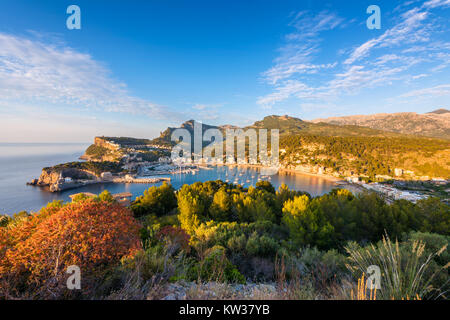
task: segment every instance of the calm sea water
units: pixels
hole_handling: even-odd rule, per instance
[[[56,200],[69,201],[69,195],[80,192],[86,192],[99,193],[106,189],[113,193],[130,192],[136,197],[142,194],[152,184],[99,184],[57,193],[50,193],[44,188],[35,187],[25,185],[30,179],[39,177],[42,168],[66,162],[77,161],[89,144],[12,144],[0,143],[0,213],[10,214],[24,210],[31,211],[36,211],[51,201]],[[259,174],[259,170],[252,168],[247,169],[232,167],[218,167],[211,170],[203,169],[195,173],[170,175],[172,184],[176,189],[185,184],[191,184],[197,181],[204,181],[220,179],[224,181],[227,179],[233,182],[238,179],[239,184],[247,186],[256,184]],[[319,177],[286,173],[282,173],[271,177],[271,182],[276,188],[283,183],[287,184],[291,189],[306,191],[315,196],[329,192],[334,187],[334,183]]]

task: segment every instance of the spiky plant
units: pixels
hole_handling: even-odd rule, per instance
[[[441,254],[446,249],[446,245],[436,252],[431,254],[427,258],[424,254],[425,244],[420,241],[413,242],[410,250],[402,250],[397,240],[394,244],[386,234],[378,245],[370,245],[364,248],[354,245],[350,245],[345,248],[349,256],[350,263],[346,266],[352,273],[355,278],[359,279],[362,274],[366,273],[370,266],[374,265],[379,267],[381,272],[380,284],[381,288],[377,294],[378,299],[388,300],[389,299],[406,299],[412,297],[419,298],[430,297],[430,293],[439,288],[433,288],[430,284],[438,272],[449,267],[450,263],[438,271],[430,275],[427,271],[433,259]]]

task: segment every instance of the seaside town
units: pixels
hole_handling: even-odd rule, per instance
[[[169,156],[171,148],[165,145],[145,144],[122,144],[112,138],[96,137],[94,141],[94,149],[91,145],[80,159],[99,164],[107,160],[117,162],[119,167],[113,172],[102,169],[96,173],[88,169],[75,170],[74,168],[45,168],[39,178],[27,183],[36,186],[47,186],[50,192],[57,192],[70,189],[74,189],[91,184],[108,183],[135,183],[152,184],[165,181],[170,183],[172,174],[195,174],[200,170],[210,170],[217,166],[225,164],[215,162],[211,159],[198,161],[173,163]],[[450,181],[441,178],[415,177],[413,172],[398,168],[394,170],[395,177],[384,175],[376,175],[376,181],[370,181],[367,176],[343,176],[324,167],[303,165],[272,167],[270,163],[254,164],[233,163],[233,159],[227,159],[227,166],[259,168],[259,174],[248,175],[237,171],[235,175],[230,174],[218,175],[217,179],[236,184],[252,184],[264,180],[271,181],[271,176],[281,171],[288,171],[300,174],[308,174],[333,180],[338,188],[344,188],[356,193],[367,191],[379,193],[388,203],[397,200],[406,200],[414,203],[431,195],[436,195],[436,189],[441,190],[441,198],[443,202],[449,203]],[[415,186],[406,178],[412,178],[416,181]],[[156,156],[149,157],[149,152]],[[282,154],[287,151],[281,149]]]

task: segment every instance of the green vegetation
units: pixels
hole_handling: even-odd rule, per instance
[[[154,186],[145,191],[143,195],[137,198],[134,202],[131,207],[134,213],[138,217],[153,214],[159,216],[166,215],[176,208],[177,204],[176,196],[175,195],[175,191],[172,186],[167,184],[168,183],[163,183],[163,185],[159,187]]]
[[[100,157],[105,155],[109,153],[109,149],[108,149],[104,147],[93,144],[87,148],[85,153],[92,156],[96,156]]]
[[[387,175],[394,176],[394,168],[400,168],[413,171],[417,175],[436,177],[450,177],[450,155],[448,151],[450,147],[449,141],[427,138],[395,137],[343,137],[296,135],[283,137],[280,141],[280,147],[285,149],[286,153],[281,156],[282,163],[286,165],[304,165],[321,166],[344,175],[348,174],[365,175],[374,179],[375,175]]]
[[[105,190],[97,196],[89,196],[84,193],[80,193],[73,197],[72,199],[72,203],[84,202],[85,201],[89,199],[91,199],[95,201],[106,202],[110,203],[115,202],[116,202],[114,198],[111,193],[107,190]]]
[[[382,251],[379,242],[386,233],[394,239],[402,240],[397,259],[404,259],[405,263],[397,266],[403,272],[399,276],[402,281],[409,281],[415,270],[408,261],[413,258],[416,264],[426,262],[427,269],[420,273],[421,283],[408,291],[395,292],[387,291],[378,297],[410,297],[431,298],[441,294],[447,285],[448,272],[442,270],[449,261],[449,252],[445,247],[450,239],[450,207],[435,198],[420,201],[416,204],[404,200],[388,204],[376,194],[366,193],[355,196],[347,190],[335,190],[329,194],[314,198],[305,193],[289,190],[284,184],[276,192],[270,182],[259,183],[256,188],[251,187],[247,189],[220,181],[184,185],[177,193],[167,185],[151,188],[132,205],[132,209],[143,224],[142,240],[151,248],[162,245],[159,231],[168,227],[183,231],[189,243],[189,250],[184,252],[183,273],[172,275],[172,280],[241,282],[245,279],[253,281],[274,281],[282,277],[289,285],[301,278],[309,283],[315,292],[319,291],[326,296],[337,286],[343,286],[345,282],[360,279],[362,267],[356,268],[354,258],[355,252],[371,250],[373,243]],[[376,259],[380,259],[382,252],[374,250],[370,255]],[[418,240],[425,254],[417,256],[417,244]],[[296,297],[304,295],[303,291],[295,293]],[[157,201],[163,197],[171,201]]]
[[[86,170],[95,173],[96,175],[100,175],[103,172],[119,173],[124,171],[122,168],[120,163],[113,162],[107,161],[99,162],[89,161],[84,162],[71,162],[57,165],[52,167],[47,167],[42,170],[60,172],[65,169],[71,169]]]
[[[110,154],[110,150],[104,147],[93,144],[86,149],[85,154],[96,159],[102,159],[102,157],[107,155]]]
[[[124,147],[136,145],[144,145],[151,144],[151,140],[147,139],[143,139],[127,137],[100,137],[103,139],[107,141],[113,142],[118,144],[122,147]]]
[[[441,275],[440,271],[446,267],[439,264],[438,259],[441,258],[443,253],[447,254],[448,239],[434,235],[424,234],[426,240],[417,240],[422,234],[413,233],[408,241],[401,244],[397,241],[393,243],[389,238],[384,238],[379,243],[362,248],[358,245],[353,243],[346,247],[346,250],[349,255],[350,266],[348,267],[355,273],[364,274],[372,266],[379,266],[382,275],[381,279],[379,298],[386,300],[393,299],[398,300],[406,298],[416,298],[420,299],[430,293],[430,286],[438,284],[442,281],[446,281],[445,277],[435,282],[435,277]],[[442,247],[432,251],[430,249],[434,243],[431,241],[437,239],[441,240]],[[434,294],[442,294],[435,291]]]
[[[276,191],[268,181],[249,188],[217,181],[185,185],[177,191],[167,184],[150,188],[132,203],[129,210],[116,203],[109,192],[103,192],[99,197],[74,199],[73,204],[51,203],[38,214],[21,213],[12,217],[0,217],[0,257],[6,257],[0,268],[0,297],[48,297],[50,292],[58,297],[71,298],[131,299],[162,298],[169,283],[182,281],[202,283],[241,284],[248,282],[277,282],[275,291],[261,298],[298,299],[366,299],[371,293],[356,286],[371,265],[378,265],[382,273],[382,287],[377,293],[378,299],[447,299],[450,256],[448,245],[450,241],[450,207],[434,198],[419,201],[415,204],[402,200],[388,204],[375,193],[353,194],[346,190],[337,189],[325,195],[313,198],[307,193],[290,190],[285,184]],[[56,289],[48,285],[65,281],[61,274],[56,278],[48,272],[54,264],[39,247],[42,238],[51,235],[54,242],[63,245],[65,261],[71,263],[70,257],[80,259],[96,272],[88,272],[89,290],[84,296],[58,285]],[[103,256],[102,246],[98,245],[87,261],[78,253],[73,256],[70,250],[72,244],[82,248],[93,245],[90,241],[92,234],[109,247],[108,256]],[[109,227],[114,228],[119,251],[104,236]],[[44,291],[32,291],[42,287],[25,284],[24,279],[32,283],[47,283]],[[23,233],[30,235],[25,246],[20,245]],[[38,273],[39,278],[32,278],[44,266],[47,273]],[[202,297],[201,293],[190,293],[188,297]],[[66,230],[77,237],[65,237]],[[31,256],[33,263],[27,262]]]
[[[328,136],[338,136],[349,137],[368,136],[391,137],[402,136],[400,134],[363,127],[350,125],[336,125],[325,123],[314,123],[303,121],[297,118],[286,116],[280,116],[272,115],[264,118],[263,120],[255,122],[250,128],[278,129],[281,136],[298,135],[298,134],[305,135]]]
[[[169,152],[165,150],[148,150],[144,151],[140,151],[137,156],[137,157],[142,158],[143,161],[153,162],[158,161],[159,158],[161,157],[170,156],[170,152]]]

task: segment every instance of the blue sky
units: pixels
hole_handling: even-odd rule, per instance
[[[441,107],[450,108],[450,0],[402,1],[367,1],[361,0],[339,1],[244,1],[174,1],[170,0],[128,1],[33,1],[16,0],[0,3],[0,142],[71,141],[91,141],[94,135],[111,135],[153,137],[166,128],[192,118],[206,123],[247,125],[270,114],[286,114],[306,119],[345,115],[390,112],[428,112]],[[67,30],[66,25],[66,7],[76,3],[81,9],[82,30]],[[366,7],[376,3],[381,9],[381,30],[368,30]]]

